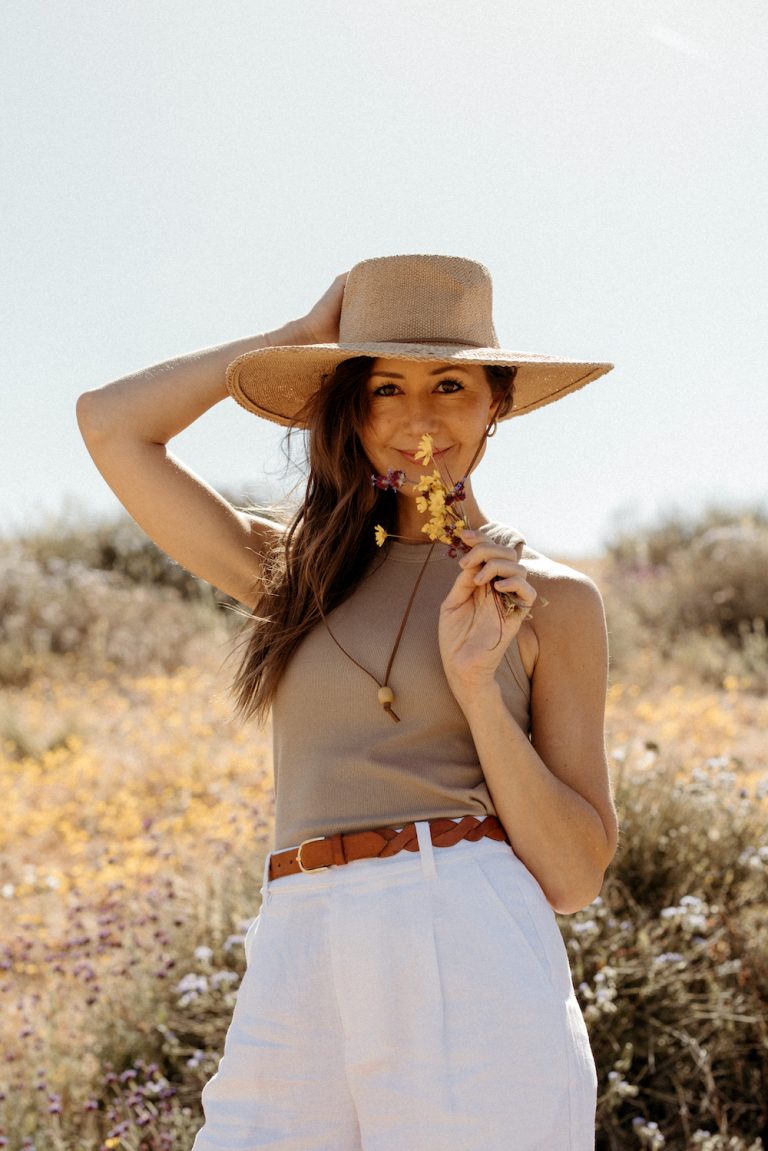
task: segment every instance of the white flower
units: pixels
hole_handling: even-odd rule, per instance
[[[210,978],[211,985],[217,987],[223,984],[230,984],[239,981],[239,976],[234,972],[227,970],[220,970],[212,974]]]
[[[686,895],[681,898],[679,905],[667,907],[661,910],[660,914],[661,918],[674,921],[687,932],[702,931],[706,928],[708,916],[717,910],[714,906],[710,906],[696,896]]]
[[[180,994],[179,1005],[183,1007],[188,1005],[200,996],[209,990],[209,985],[206,977],[193,973],[189,973],[182,978],[177,985],[177,990]]]
[[[571,928],[573,932],[577,934],[594,933],[598,932],[599,928],[597,924],[594,920],[590,919],[585,921],[576,921],[572,923]]]
[[[615,1071],[608,1072],[608,1078],[612,1091],[621,1098],[636,1097],[639,1092],[639,1088],[626,1081],[619,1072]]]
[[[666,1145],[666,1140],[658,1128],[658,1124],[652,1121],[646,1122],[642,1117],[638,1116],[631,1121],[633,1126],[642,1146],[650,1151],[659,1151]]]
[[[655,957],[654,964],[656,965],[660,965],[672,963],[684,963],[685,961],[684,957],[680,953],[674,952],[666,952]]]
[[[711,757],[706,760],[706,766],[713,770],[718,770],[727,767],[730,759],[726,756],[719,756],[717,757]]]

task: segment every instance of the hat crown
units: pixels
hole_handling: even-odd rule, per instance
[[[351,269],[346,282],[340,320],[339,342],[341,346],[364,343],[428,343],[494,348],[499,346],[492,318],[492,282],[488,270],[477,262],[458,257],[427,255],[407,255],[374,258],[360,262]]]

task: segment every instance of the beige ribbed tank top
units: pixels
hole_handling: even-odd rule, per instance
[[[340,651],[321,624],[305,637],[281,678],[273,706],[275,801],[275,851],[296,845],[307,838],[383,826],[398,827],[412,820],[449,816],[496,814],[467,722],[445,679],[438,647],[438,618],[440,606],[457,576],[457,562],[440,543],[432,553],[412,607],[390,676],[400,723],[395,723],[377,701],[377,685]],[[351,597],[328,615],[328,623],[340,644],[381,681],[407,603],[429,546],[389,541]],[[506,706],[527,735],[530,727],[530,686],[515,640],[505,654],[497,674]],[[495,523],[481,529],[500,542],[513,545],[523,537]]]

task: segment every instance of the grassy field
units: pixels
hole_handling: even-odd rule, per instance
[[[170,663],[140,650],[132,662],[112,658],[111,627],[125,626],[123,586],[97,639],[85,628],[70,649],[53,653],[42,639],[26,643],[23,669],[5,647],[8,674],[0,691],[0,781],[6,801],[0,828],[0,908],[0,1147],[41,1151],[186,1151],[200,1122],[199,1091],[215,1069],[243,967],[242,936],[258,908],[261,867],[272,819],[269,731],[234,723],[223,662],[230,634],[218,615],[194,602],[167,612],[164,597],[142,601],[160,635],[155,656],[168,652],[161,630],[193,617]],[[747,672],[698,677],[660,657],[656,644],[637,643],[629,651],[624,631],[625,655],[611,677],[606,736],[622,826],[621,847],[599,900],[575,916],[560,919],[600,1073],[597,1149],[652,1148],[754,1151],[768,1146],[768,923],[764,909],[768,864],[768,700]],[[39,600],[24,609],[38,629],[51,586],[43,580]],[[76,611],[53,606],[47,634]],[[18,597],[6,602],[6,619],[21,618]]]

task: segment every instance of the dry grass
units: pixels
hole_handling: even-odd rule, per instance
[[[241,971],[240,941],[245,920],[257,912],[260,868],[272,817],[271,775],[266,734],[233,727],[216,660],[207,669],[137,677],[62,675],[63,667],[23,689],[5,689],[1,704],[6,729],[0,766],[3,793],[11,797],[0,833],[3,860],[0,881],[4,926],[1,956],[3,1116],[0,1129],[16,1148],[29,1136],[36,1148],[184,1148],[197,1125],[199,1088],[212,1071]],[[199,979],[186,998],[179,985],[192,974]]]
[[[198,669],[153,676],[54,674],[3,692],[0,704],[7,724],[0,771],[6,804],[0,882],[5,927],[2,960],[3,1131],[11,1147],[51,1148],[186,1148],[199,1121],[199,1091],[216,1064],[242,967],[240,938],[255,912],[272,810],[268,733],[233,725],[217,657]],[[600,902],[561,922],[601,1071],[600,1148],[656,1146],[746,1149],[766,1126],[764,1078],[768,1069],[766,929],[760,918],[768,861],[764,814],[765,764],[754,759],[753,724],[765,727],[768,703],[751,696],[691,687],[649,695],[622,681],[612,686],[607,733],[623,823],[623,846]]]
[[[53,541],[38,541],[26,567],[0,581],[6,627],[0,651],[9,672],[0,693],[0,785],[6,800],[0,832],[0,906],[3,912],[0,975],[0,1146],[18,1151],[186,1151],[200,1122],[199,1091],[215,1069],[243,967],[242,935],[258,907],[261,865],[272,821],[269,733],[234,724],[222,664],[229,632],[215,609],[161,568],[159,591],[131,581],[129,565],[150,562],[131,537],[128,559],[110,572],[80,578],[77,556]],[[613,671],[607,718],[607,741],[622,826],[622,843],[600,899],[581,913],[560,920],[600,1071],[597,1150],[754,1151],[768,1146],[768,928],[766,920],[768,753],[768,701],[742,673],[702,678],[627,628],[627,611],[610,580],[606,598],[624,647]]]

